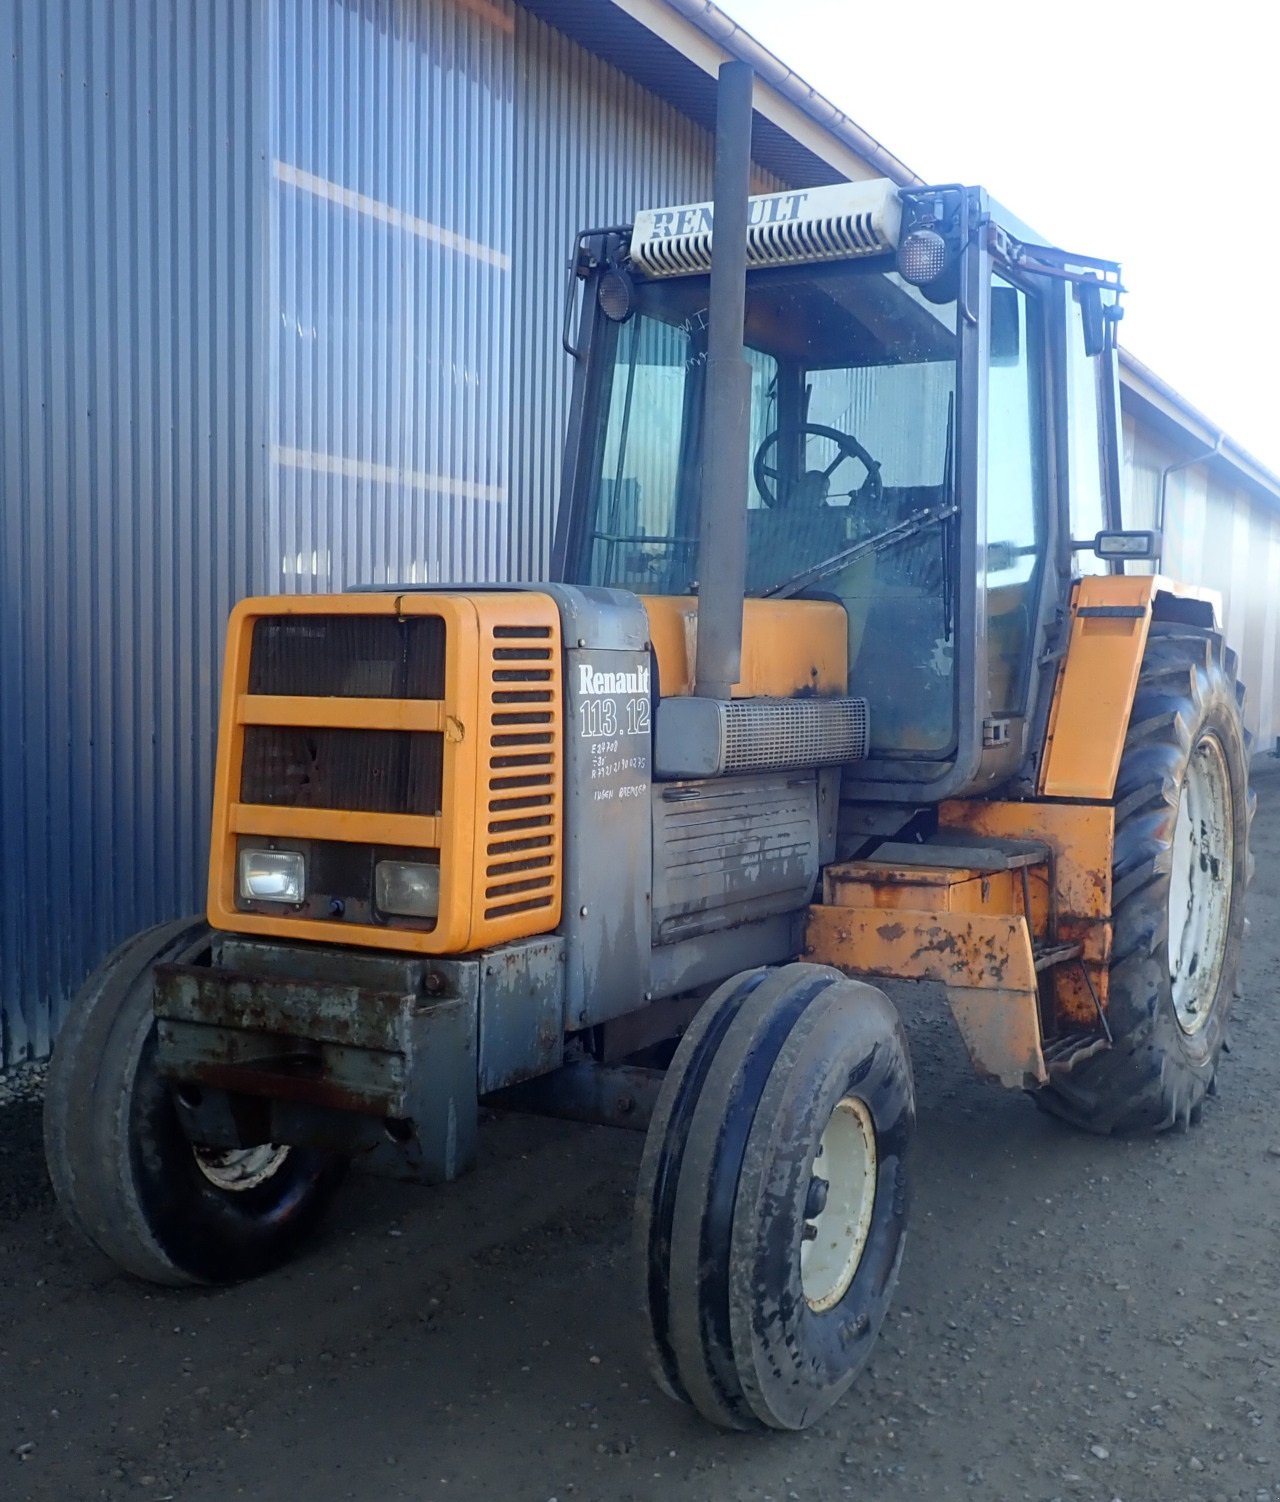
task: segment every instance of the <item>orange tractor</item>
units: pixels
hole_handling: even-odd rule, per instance
[[[1159,537],[1121,528],[1115,347],[1119,268],[1048,247],[975,188],[863,182],[747,198],[750,74],[731,64],[721,83],[715,202],[662,208],[577,239],[575,389],[552,581],[531,585],[392,588],[244,601],[229,625],[206,915],[135,936],[86,982],[57,1044],[45,1108],[49,1170],[68,1217],[125,1270],[163,1284],[214,1283],[260,1274],[290,1256],[321,1216],[349,1163],[440,1184],[472,1162],[481,1102],[647,1128],[637,1199],[637,1278],[654,1372],[665,1389],[726,1428],[804,1428],[836,1402],[869,1356],[894,1286],[906,1234],[914,1095],[906,1035],[877,978],[939,982],[978,1071],[1089,1132],[1157,1131],[1195,1121],[1222,1051],[1244,921],[1250,803],[1242,692],[1212,597],[1128,564],[1158,556]]]

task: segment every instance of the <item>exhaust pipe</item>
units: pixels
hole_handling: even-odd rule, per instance
[[[701,697],[727,701],[741,676],[742,617],[745,589],[749,468],[750,369],[743,352],[748,207],[751,153],[753,70],[747,63],[722,63],[718,76],[707,355],[704,391],[703,458],[700,491],[697,633],[694,694]]]

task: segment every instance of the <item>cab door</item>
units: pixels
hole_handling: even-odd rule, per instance
[[[984,750],[998,753],[1007,746],[1011,771],[1022,754],[1040,630],[1041,604],[1050,539],[1050,443],[1047,314],[1045,293],[994,268],[990,272],[985,438],[986,458],[985,542],[978,546],[979,621],[986,648],[986,699],[982,725]]]

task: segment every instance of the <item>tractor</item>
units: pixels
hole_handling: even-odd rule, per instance
[[[319,1222],[349,1166],[444,1185],[472,1164],[482,1108],[540,1111],[646,1131],[635,1205],[635,1290],[653,1375],[667,1392],[725,1429],[804,1429],[831,1408],[867,1361],[891,1299],[906,1241],[915,1101],[907,1037],[885,981],[939,985],[977,1071],[1088,1133],[1157,1132],[1196,1122],[1224,1045],[1244,924],[1251,802],[1243,691],[1212,595],[1153,572],[1160,537],[1123,527],[1116,338],[1122,288],[1118,265],[1049,246],[976,187],[862,181],[749,196],[751,70],[729,63],[720,75],[713,200],[636,212],[632,224],[582,231],[573,248],[565,337],[575,374],[550,581],[385,587],[243,600],[229,619],[213,803],[207,914],[137,934],[106,960],[75,998],[52,1057],[44,1119],[48,1164],[61,1207],[87,1239],[129,1273],[162,1285],[221,1284],[263,1273],[293,1256]]]

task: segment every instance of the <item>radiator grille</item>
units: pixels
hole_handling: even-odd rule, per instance
[[[723,705],[724,771],[732,772],[758,769],[831,765],[866,757],[868,746],[868,701],[859,697],[834,699],[734,700]]]
[[[483,772],[487,818],[487,836],[483,891],[486,920],[555,907],[557,900],[557,862],[558,792],[556,780],[554,647],[547,626],[495,626],[488,664],[491,717],[490,754]]]
[[[401,814],[439,814],[442,804],[443,743],[440,733],[304,727],[245,726],[240,800],[249,804]]]
[[[261,617],[254,624],[248,688],[250,694],[304,697],[350,697],[436,700],[444,696],[445,664],[445,624],[439,617],[426,617],[289,615]]]
[[[232,617],[224,693],[233,731],[220,752],[219,776],[228,779],[211,867],[210,921],[227,929],[456,955],[554,929],[561,901],[563,692],[559,611],[553,598],[529,591],[375,593],[245,604]],[[239,850],[265,844],[305,855],[306,893],[300,904],[240,898]],[[392,914],[377,907],[375,867],[383,859],[439,864],[439,910],[433,920]]]

